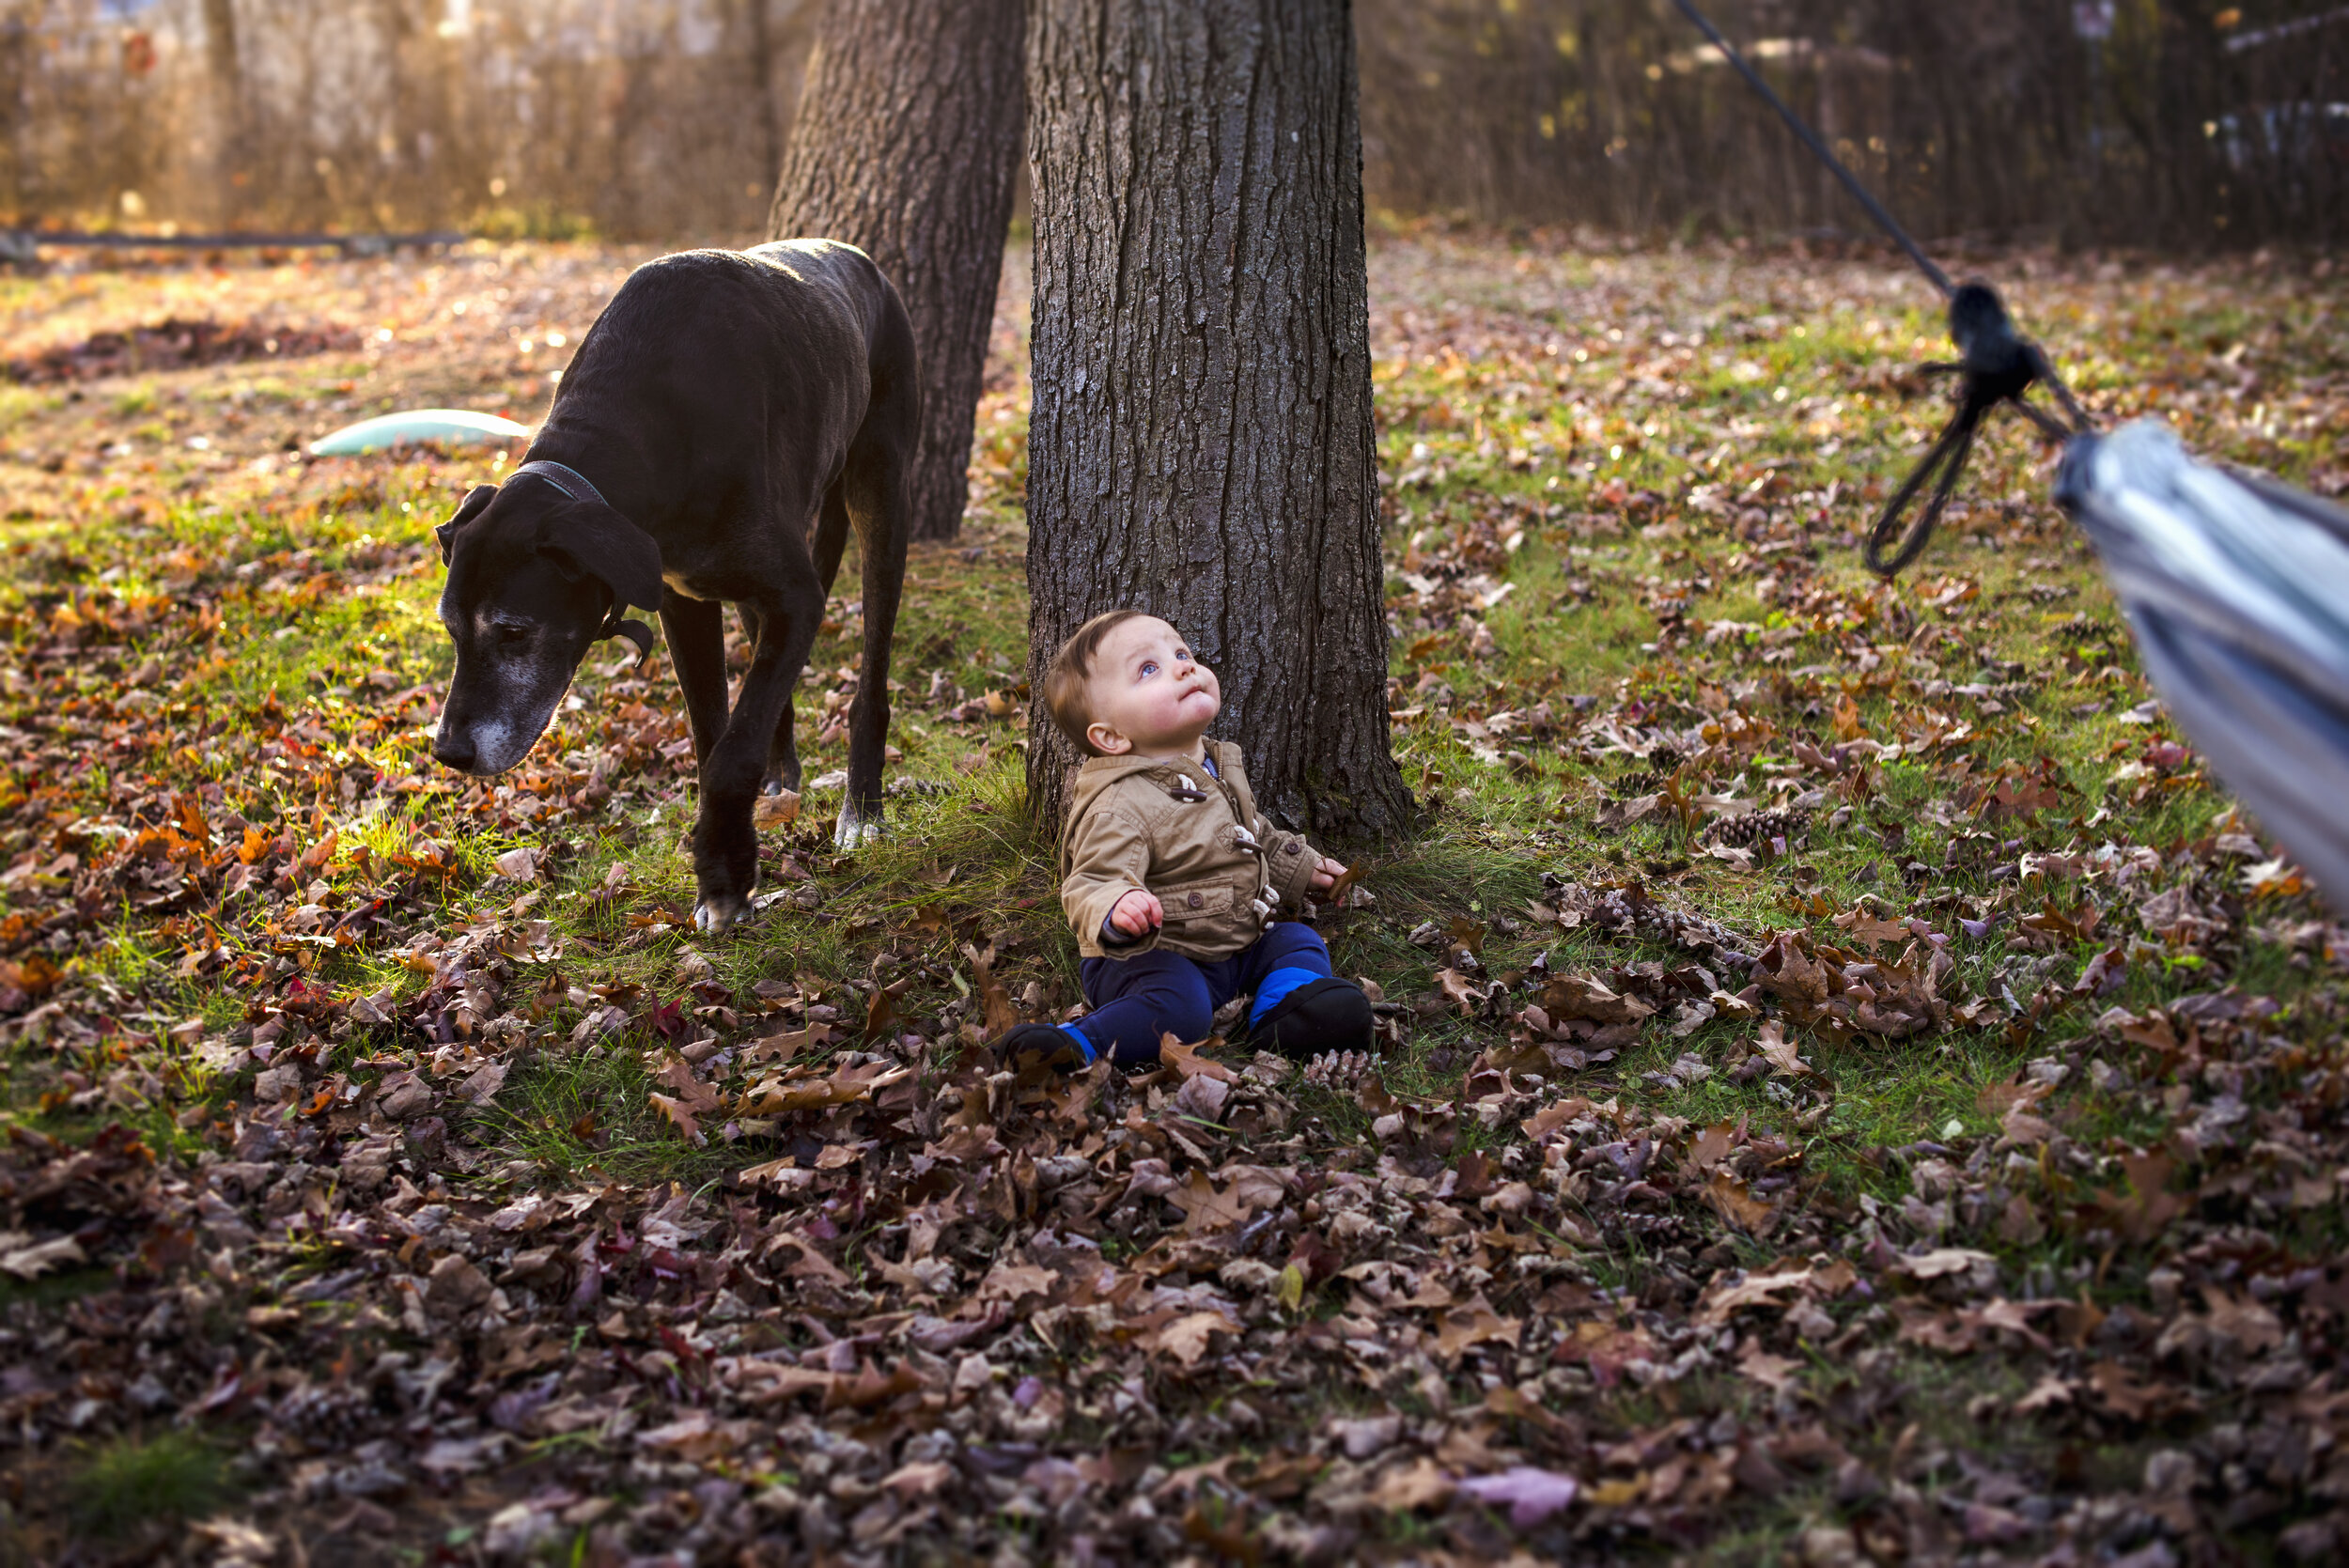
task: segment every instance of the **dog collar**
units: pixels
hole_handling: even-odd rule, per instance
[[[535,477],[554,487],[571,501],[611,506],[592,482],[569,466],[551,459],[534,459],[520,465],[506,480],[526,476]],[[615,636],[625,638],[637,648],[639,668],[650,655],[654,636],[647,624],[623,617],[624,604],[615,601],[595,636],[597,641]]]
[[[519,466],[507,480],[530,475],[552,485],[573,501],[609,505],[599,491],[586,477],[566,464],[549,459],[533,459]]]

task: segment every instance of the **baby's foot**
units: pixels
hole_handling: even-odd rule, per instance
[[[1093,1064],[1098,1054],[1081,1034],[1061,1027],[1044,1023],[1019,1023],[1004,1032],[990,1046],[999,1062],[1017,1070],[1033,1064],[1049,1066],[1062,1073],[1076,1073]]]
[[[1328,976],[1297,987],[1249,1026],[1250,1044],[1296,1060],[1305,1060],[1331,1051],[1367,1050],[1372,1045],[1372,1007],[1366,995],[1348,980]]]

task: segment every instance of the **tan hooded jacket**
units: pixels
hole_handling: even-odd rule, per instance
[[[1084,957],[1125,957],[1155,947],[1204,961],[1227,957],[1253,942],[1280,906],[1301,908],[1318,857],[1300,835],[1274,829],[1256,813],[1237,746],[1211,740],[1205,742],[1221,778],[1190,765],[1131,756],[1092,757],[1080,768],[1061,853],[1062,900]],[[1163,906],[1164,926],[1129,945],[1105,949],[1099,941],[1102,924],[1118,900],[1138,888],[1153,893]]]

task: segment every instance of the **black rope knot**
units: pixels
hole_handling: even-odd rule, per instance
[[[1913,562],[1925,547],[1964,470],[1977,430],[1986,415],[2002,404],[2011,404],[2059,442],[2089,424],[2036,345],[2017,335],[1998,294],[1985,284],[1971,281],[1952,291],[1949,312],[1951,334],[1962,356],[1958,362],[1928,364],[1925,372],[1961,376],[1956,409],[1936,442],[1890,500],[1866,539],[1864,557],[1868,568],[1889,579]],[[2025,400],[2025,395],[2035,382],[2049,384],[2074,420],[2074,430]],[[1903,515],[1930,481],[1933,491],[1914,523],[1904,525]],[[1888,557],[1885,551],[1897,539],[1900,547]]]

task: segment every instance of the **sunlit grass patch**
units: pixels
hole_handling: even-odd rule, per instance
[[[149,1437],[125,1436],[93,1449],[67,1483],[71,1513],[80,1527],[101,1537],[121,1537],[156,1526],[200,1517],[232,1498],[236,1491],[222,1453],[192,1433],[167,1431]]]

